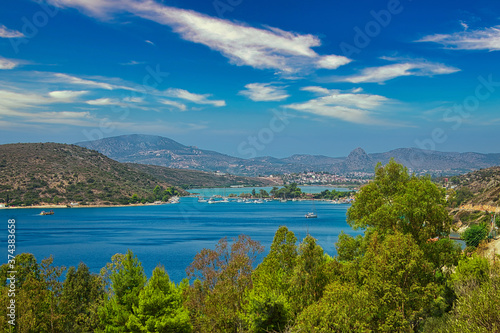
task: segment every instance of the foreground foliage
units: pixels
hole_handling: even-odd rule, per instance
[[[336,245],[338,255],[334,258],[327,255],[312,236],[308,234],[299,244],[295,234],[283,225],[277,230],[269,252],[257,266],[256,260],[264,248],[244,234],[232,240],[221,239],[214,249],[204,249],[197,254],[187,270],[188,279],[177,285],[171,282],[163,266],[156,267],[148,280],[139,260],[131,251],[113,256],[100,275],[92,274],[82,262],[77,269],[70,267],[63,280],[64,267],[53,267],[51,257],[38,263],[31,253],[16,256],[17,315],[14,332],[326,332],[500,332],[500,263],[492,263],[476,253],[463,253],[458,245],[446,238],[437,239],[447,234],[450,219],[445,213],[444,193],[426,178],[410,176],[406,169],[392,161],[387,166],[377,166],[375,180],[360,190],[356,203],[348,210],[348,221],[353,227],[365,229],[365,235],[354,237],[342,233]],[[0,306],[6,307],[9,301],[7,285],[5,279],[0,291]],[[4,315],[0,320],[0,326],[4,332],[12,329]],[[3,264],[0,272],[3,278],[9,269]]]

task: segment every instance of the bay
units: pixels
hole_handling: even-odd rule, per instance
[[[16,222],[16,255],[25,252],[33,253],[39,262],[50,255],[54,256],[54,266],[77,266],[82,260],[93,272],[98,273],[115,253],[125,253],[129,248],[140,259],[148,277],[157,264],[164,265],[172,280],[179,282],[186,276],[185,269],[189,266],[197,252],[204,248],[214,248],[219,239],[226,236],[230,240],[240,234],[245,234],[265,245],[265,251],[258,260],[259,263],[269,249],[275,232],[282,224],[292,230],[300,241],[309,233],[318,240],[319,245],[330,255],[336,255],[335,244],[341,231],[354,235],[362,231],[353,231],[346,222],[346,212],[349,206],[345,204],[337,205],[322,201],[315,201],[314,205],[318,215],[318,219],[307,219],[303,216],[312,209],[312,201],[281,202],[273,201],[257,204],[249,204],[236,202],[212,204],[198,203],[197,198],[183,196],[179,204],[157,205],[123,207],[54,209],[55,214],[50,216],[39,216],[41,209],[0,209],[0,240],[0,248],[4,250],[0,263],[7,263],[7,220],[14,218]]]

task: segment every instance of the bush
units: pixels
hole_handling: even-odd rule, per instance
[[[482,224],[478,225],[473,225],[466,229],[464,233],[462,233],[461,237],[465,242],[467,246],[477,247],[482,240],[486,238],[488,234],[487,225],[485,224]]]

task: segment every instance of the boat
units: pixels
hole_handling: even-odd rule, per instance
[[[305,215],[306,218],[316,218],[318,217],[316,211],[314,201],[314,200],[313,198],[312,204],[313,208],[313,212],[310,212]]]
[[[198,197],[198,202],[201,203],[207,202],[208,200],[202,197]]]
[[[54,215],[54,211],[52,210],[51,210],[47,212],[45,211],[43,211],[39,214],[42,215]]]
[[[172,204],[178,204],[179,202],[179,197],[175,196],[174,196],[170,198],[168,202]]]

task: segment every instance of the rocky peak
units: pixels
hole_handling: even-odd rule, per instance
[[[344,162],[346,167],[350,170],[355,171],[373,171],[373,161],[370,157],[362,148],[359,147],[350,152],[350,153]]]

